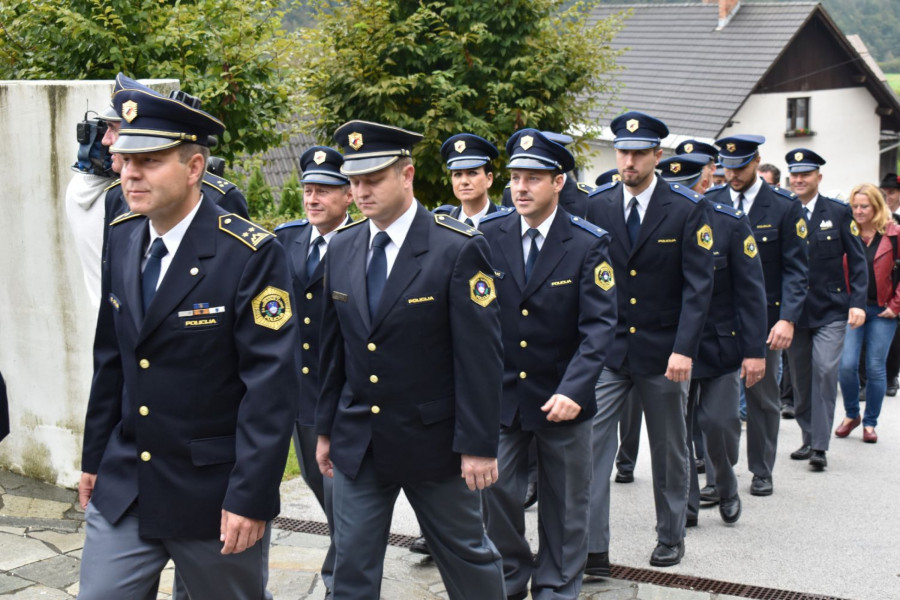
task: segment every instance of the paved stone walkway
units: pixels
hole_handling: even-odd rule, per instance
[[[83,514],[78,505],[75,491],[44,484],[0,469],[0,597],[21,600],[62,600],[75,598],[78,592],[79,567],[84,537]],[[277,600],[321,600],[326,593],[318,572],[327,549],[328,539],[323,536],[275,529],[272,536],[269,589]],[[389,600],[435,600],[447,598],[438,571],[431,561],[424,560],[402,548],[389,547],[386,556],[382,597]],[[727,596],[673,589],[609,579],[586,584],[581,598],[593,600],[732,600]],[[158,599],[171,598],[173,569],[171,562],[162,575]]]

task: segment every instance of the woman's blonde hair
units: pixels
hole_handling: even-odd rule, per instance
[[[866,196],[870,204],[874,210],[873,224],[878,233],[883,234],[887,223],[891,220],[891,215],[886,205],[883,195],[876,185],[868,183],[863,183],[855,186],[852,190],[849,197],[851,205],[856,195],[861,194]]]

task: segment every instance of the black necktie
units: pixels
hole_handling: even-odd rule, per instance
[[[626,224],[629,238],[632,246],[634,246],[638,238],[641,224],[638,208],[638,203],[637,199],[633,197],[630,202],[630,210]]]
[[[150,246],[150,255],[145,265],[142,277],[142,298],[145,315],[155,294],[160,275],[161,265],[161,260],[167,253],[167,249],[161,237],[157,237]]]
[[[370,318],[374,318],[376,311],[387,277],[387,261],[385,251],[386,245],[390,242],[390,238],[386,232],[381,231],[377,233],[373,240],[372,247],[372,254],[369,265],[367,275],[367,288]]]
[[[306,271],[307,279],[311,278],[320,261],[320,245],[324,242],[324,238],[320,236],[314,241],[306,262]]]
[[[811,219],[811,212],[808,208],[804,207],[804,211],[806,220],[808,223]]]
[[[474,227],[474,222],[471,220],[472,219],[467,217],[464,221],[465,224],[471,227]]]
[[[540,233],[538,229],[532,228],[525,233],[531,237],[531,243],[528,255],[525,264],[525,281],[527,282],[532,272],[539,253],[539,249],[537,243],[537,238]]]
[[[744,206],[745,197],[743,193],[740,193],[738,198],[738,202],[736,207],[735,208],[743,213],[745,213],[745,204]]]

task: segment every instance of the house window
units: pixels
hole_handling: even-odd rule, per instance
[[[813,134],[810,127],[810,97],[803,97],[801,98],[788,98],[787,103],[786,135],[790,137],[795,136],[805,136]]]

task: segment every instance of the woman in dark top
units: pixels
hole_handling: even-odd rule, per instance
[[[850,202],[854,219],[859,228],[859,235],[866,247],[869,282],[865,326],[853,329],[848,326],[840,365],[839,381],[844,401],[846,416],[835,432],[836,437],[847,437],[862,421],[863,427],[863,441],[874,444],[878,438],[875,430],[886,388],[885,360],[897,325],[897,316],[900,311],[900,288],[895,284],[894,265],[897,255],[899,227],[894,221],[877,186],[870,184],[861,184],[852,189]],[[864,417],[860,416],[858,364],[863,343],[865,347],[867,381],[865,389],[866,407]],[[846,275],[846,257],[844,265]]]

